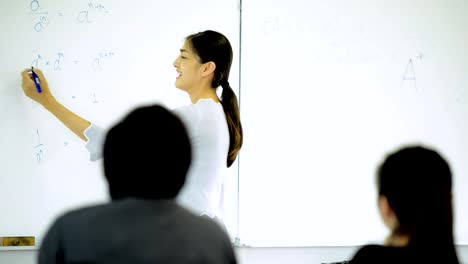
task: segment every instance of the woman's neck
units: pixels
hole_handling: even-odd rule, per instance
[[[400,247],[404,247],[408,245],[409,241],[409,236],[407,235],[402,235],[392,234],[388,236],[384,244],[387,246]]]
[[[216,103],[220,102],[220,101],[216,93],[216,90],[210,87],[211,88],[207,88],[198,90],[198,92],[193,92],[189,93],[190,98],[192,103],[193,104],[197,103],[200,99],[211,99]]]

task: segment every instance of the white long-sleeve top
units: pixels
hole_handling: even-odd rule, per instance
[[[192,161],[188,172],[186,181],[177,198],[178,203],[195,213],[200,215],[204,214],[210,217],[222,218],[223,210],[223,187],[229,143],[229,133],[225,116],[222,105],[210,99],[200,99],[197,103],[174,109],[173,113],[177,115],[182,121],[186,127],[192,146]],[[93,124],[83,133],[88,139],[86,146],[90,153],[90,159],[94,161],[102,157],[102,150],[105,137],[104,130]]]

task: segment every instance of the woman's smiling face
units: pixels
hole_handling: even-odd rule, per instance
[[[174,62],[173,65],[175,67],[178,74],[175,82],[175,86],[180,89],[188,92],[191,88],[193,86],[200,82],[202,78],[202,65],[199,60],[199,57],[195,54],[187,41],[186,40],[181,49],[179,55]]]

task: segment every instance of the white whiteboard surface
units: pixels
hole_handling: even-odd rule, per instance
[[[468,54],[468,2],[463,0],[416,0],[412,1],[352,0],[256,0],[243,2],[242,22],[241,108],[245,137],[240,163],[240,236],[243,244],[251,246],[336,246],[359,245],[371,242],[382,242],[388,232],[381,223],[377,210],[375,184],[375,169],[386,153],[406,143],[422,143],[437,149],[449,160],[454,176],[454,195],[456,244],[468,244]]]
[[[0,236],[35,236],[39,242],[53,219],[67,210],[80,206],[108,201],[108,196],[100,162],[91,162],[83,143],[48,112],[25,96],[22,91],[20,73],[23,69],[32,66],[39,68],[43,71],[56,98],[73,111],[89,120],[107,128],[135,106],[150,103],[160,103],[172,108],[190,103],[188,96],[174,87],[176,72],[172,65],[186,36],[193,33],[209,29],[220,31],[228,37],[234,49],[234,59],[229,81],[234,89],[238,88],[239,13],[237,1],[232,0],[122,1],[80,1],[27,0],[23,1],[0,1],[2,33],[0,75],[0,171],[1,201]],[[229,172],[225,201],[226,206],[225,221],[230,234],[235,237],[237,228],[237,168],[236,163]]]

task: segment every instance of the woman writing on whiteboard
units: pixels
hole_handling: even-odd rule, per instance
[[[192,104],[173,110],[183,121],[187,129],[193,149],[193,158],[186,182],[177,199],[180,204],[200,215],[205,215],[212,218],[221,218],[222,209],[223,169],[232,165],[236,158],[243,142],[243,135],[237,98],[228,81],[233,54],[231,45],[226,37],[220,33],[213,31],[206,31],[190,35],[186,38],[179,55],[173,63],[178,75],[175,82],[176,87],[188,93]],[[46,79],[41,71],[35,70],[40,79],[42,92],[38,93],[32,78],[30,68],[22,72],[23,81],[22,86],[25,94],[57,117],[60,121],[85,142],[91,156],[91,161],[101,158],[102,146],[105,135],[104,130],[72,112],[55,99],[49,89]],[[222,89],[221,99],[217,95],[216,90],[220,85]],[[151,119],[147,122],[156,122]]]

